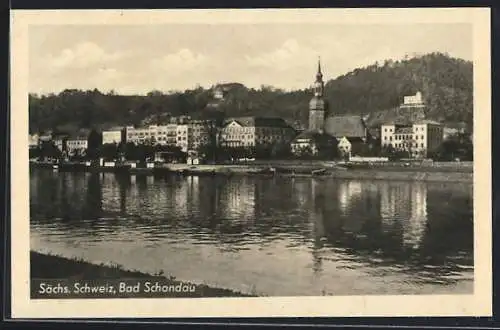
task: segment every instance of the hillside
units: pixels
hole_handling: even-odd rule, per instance
[[[330,103],[331,112],[335,114],[361,114],[367,116],[369,124],[376,125],[381,120],[386,120],[397,115],[396,107],[400,104],[404,95],[412,94],[418,90],[422,92],[428,106],[426,115],[430,119],[453,122],[460,121],[472,123],[472,98],[473,90],[472,63],[437,53],[401,61],[388,61],[355,70],[327,82],[325,88],[325,93]],[[200,114],[209,104],[213,103],[213,89],[198,88],[180,93],[165,94],[158,91],[154,91],[145,96],[123,96],[112,93],[104,94],[96,90],[87,91],[73,90],[66,90],[57,95],[29,95],[30,131],[40,131],[57,128],[68,129],[112,126],[117,125],[163,122],[170,116]],[[229,117],[249,115],[278,116],[287,119],[290,123],[297,122],[306,123],[311,92],[307,89],[290,92],[286,92],[266,85],[258,89],[252,89],[239,84],[229,84],[223,101],[218,105]],[[311,73],[311,83],[315,74]]]

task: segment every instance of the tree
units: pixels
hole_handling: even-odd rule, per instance
[[[46,158],[53,159],[60,159],[62,156],[62,152],[55,145],[52,141],[48,142],[43,141],[40,147],[40,155],[42,159],[48,159]]]
[[[202,113],[201,118],[203,125],[203,129],[206,136],[207,142],[202,148],[202,153],[215,164],[218,160],[219,161],[222,142],[222,128],[224,124],[225,119],[225,115],[224,111],[218,109],[206,108]]]
[[[88,139],[87,144],[88,145],[87,150],[87,157],[91,159],[97,159],[102,142],[102,136],[96,129],[92,129],[89,134],[87,138]]]
[[[452,161],[456,159],[471,161],[473,160],[473,144],[469,137],[469,135],[465,133],[458,133],[451,136],[446,140],[442,142],[438,149],[430,154],[431,158],[438,160],[447,161]]]
[[[115,143],[111,143],[113,144],[104,144],[100,146],[98,154],[99,154],[99,157],[110,160],[114,159],[119,158],[119,148],[117,144]]]

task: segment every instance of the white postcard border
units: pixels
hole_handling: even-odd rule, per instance
[[[69,10],[51,11],[15,10],[11,12],[11,110],[10,114],[11,144],[11,238],[12,317],[17,318],[83,318],[124,317],[266,317],[281,316],[305,317],[320,316],[492,316],[491,220],[491,111],[490,12],[489,8],[441,8],[405,9],[275,9],[245,10],[97,10],[77,11]],[[264,23],[327,24],[395,24],[424,23],[469,23],[473,25],[474,69],[474,256],[475,263],[474,279],[474,294],[466,295],[348,296],[322,297],[223,298],[125,299],[29,300],[29,186],[28,137],[28,26],[38,24],[112,24],[116,25],[149,24],[183,24],[195,22],[217,24],[260,24]]]

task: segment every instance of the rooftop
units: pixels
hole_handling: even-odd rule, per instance
[[[366,127],[363,120],[361,116],[351,115],[344,115],[342,116],[333,116],[327,117],[325,122],[324,129],[325,133],[335,137],[346,137],[350,138],[355,137],[366,137]]]
[[[246,117],[239,117],[227,118],[223,124],[226,125],[233,121],[236,122],[242,126],[247,127],[277,127],[288,128],[289,126],[284,119],[277,117],[260,117],[248,116]]]

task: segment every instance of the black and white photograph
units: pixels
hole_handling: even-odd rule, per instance
[[[489,10],[466,8],[461,9],[341,10],[331,9],[265,10],[107,11],[24,13],[13,14],[13,43],[20,47],[13,59],[12,96],[13,208],[26,209],[12,218],[12,252],[25,255],[13,261],[13,278],[24,279],[13,299],[32,305],[21,310],[42,316],[35,306],[52,306],[47,315],[57,315],[63,310],[95,315],[73,306],[126,304],[127,313],[145,313],[144,302],[163,298],[171,306],[190,306],[193,316],[210,314],[221,308],[233,315],[248,315],[238,301],[265,302],[254,314],[283,313],[264,309],[299,309],[304,298],[303,313],[326,314],[328,301],[342,305],[342,298],[359,299],[339,307],[339,312],[352,314],[413,313],[443,309],[443,315],[488,313],[491,296],[490,141]],[[195,305],[203,297],[226,303],[225,308]],[[397,303],[396,296],[419,300]],[[308,298],[323,299],[308,307]],[[388,304],[368,299],[387,297]]]

